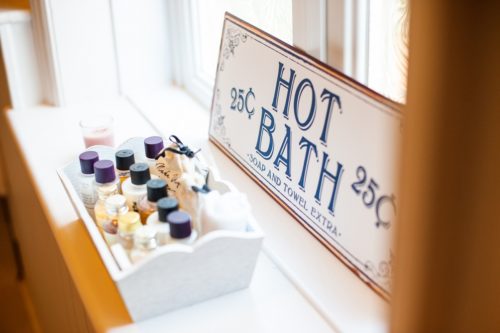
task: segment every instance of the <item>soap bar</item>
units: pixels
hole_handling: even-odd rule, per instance
[[[204,196],[203,204],[201,208],[200,218],[201,222],[201,233],[205,234],[211,231],[218,230],[245,231],[250,218],[250,205],[245,195],[238,192],[228,192],[221,194],[216,191],[211,191]]]

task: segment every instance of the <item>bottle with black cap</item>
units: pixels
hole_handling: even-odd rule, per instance
[[[116,172],[118,177],[120,181],[120,190],[121,192],[121,187],[124,181],[129,178],[130,174],[130,166],[135,163],[135,159],[133,150],[127,149],[123,149],[116,152],[115,156],[116,166]]]
[[[140,200],[146,195],[147,191],[147,182],[151,179],[149,166],[145,163],[135,163],[130,166],[130,178],[126,179],[122,186],[122,193],[126,198],[128,207],[132,211],[138,212],[138,205]]]
[[[167,220],[169,224],[169,234],[166,238],[165,244],[173,244],[177,243],[189,245],[193,244],[197,238],[197,231],[192,229],[192,224],[190,215],[188,213],[181,211],[174,211],[167,216]]]
[[[167,241],[170,233],[169,224],[167,220],[167,216],[171,213],[179,209],[178,201],[174,198],[166,197],[158,200],[157,205],[157,211],[150,215],[147,220],[146,224],[154,228],[157,232],[157,239],[159,245],[164,245]]]
[[[141,216],[141,222],[146,225],[147,218],[153,213],[157,210],[157,201],[162,198],[167,197],[167,184],[165,180],[161,179],[152,179],[147,182],[147,192],[146,196],[142,198],[139,202],[138,206],[138,210]]]

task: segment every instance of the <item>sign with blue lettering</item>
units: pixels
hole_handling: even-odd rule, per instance
[[[211,111],[210,139],[309,231],[365,282],[385,298],[389,295],[392,269],[391,234],[397,208],[396,202],[395,163],[399,149],[402,119],[400,105],[389,100],[291,46],[226,13]]]

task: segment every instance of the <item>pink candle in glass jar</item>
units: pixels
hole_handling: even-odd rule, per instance
[[[113,119],[110,115],[95,115],[93,116],[89,116],[85,118],[80,121],[80,125],[86,149],[87,148],[96,145],[104,145],[114,147],[114,142]]]

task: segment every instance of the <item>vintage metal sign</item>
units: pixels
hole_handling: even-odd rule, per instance
[[[231,15],[226,13],[211,111],[210,139],[283,207],[354,272],[381,295],[387,297],[390,291],[392,254],[391,249],[391,237],[396,209],[395,159],[398,153],[402,118],[400,106],[300,51]]]

